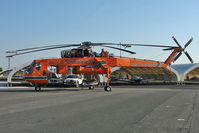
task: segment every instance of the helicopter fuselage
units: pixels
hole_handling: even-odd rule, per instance
[[[56,67],[57,72],[55,73],[60,74],[68,74],[68,68],[72,66],[72,73],[75,74],[107,74],[109,75],[112,71],[111,72],[111,67],[162,67],[166,68],[167,64],[160,62],[145,60],[128,58],[112,57],[84,57],[82,58],[66,58],[48,59],[44,59],[36,60],[25,70],[24,75],[25,79],[29,82],[36,84],[47,84],[50,77],[49,78],[50,72],[46,69],[50,66]]]

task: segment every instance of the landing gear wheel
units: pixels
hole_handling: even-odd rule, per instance
[[[41,87],[39,86],[35,86],[35,91],[41,91]]]
[[[105,86],[104,89],[105,91],[110,92],[112,90],[111,87],[112,86]]]
[[[95,87],[93,86],[89,86],[90,91],[91,90],[94,90]]]

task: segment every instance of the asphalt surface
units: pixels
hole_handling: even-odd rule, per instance
[[[113,86],[112,92],[105,92],[101,87],[93,90],[70,88],[67,89],[63,88],[45,88],[40,92],[33,92],[34,88],[18,87],[14,87],[10,88],[0,87],[0,133],[78,133],[199,133],[199,86],[195,85],[177,86],[178,85],[152,86]]]

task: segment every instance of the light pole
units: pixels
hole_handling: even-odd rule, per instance
[[[7,57],[8,59],[8,69],[10,69],[10,66],[11,62],[10,64],[11,60],[11,56]]]
[[[12,57],[8,57],[8,69],[10,69],[10,58]]]
[[[10,63],[11,59],[13,56],[17,55],[17,50],[15,51],[6,51],[6,53],[14,53],[15,55],[12,55],[6,56],[8,59],[8,69],[10,69]]]

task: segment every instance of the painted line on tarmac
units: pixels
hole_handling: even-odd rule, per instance
[[[8,87],[4,86],[6,87],[0,87],[0,89],[14,89],[17,88],[15,89],[20,88],[30,88],[28,87]]]

